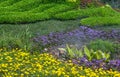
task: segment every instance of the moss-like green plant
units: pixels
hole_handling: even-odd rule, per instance
[[[20,0],[5,0],[7,1],[0,2],[0,7],[3,7],[10,6],[15,3],[19,1],[22,1]]]
[[[37,13],[39,12],[39,13],[44,11],[52,7],[55,7],[56,4],[54,3],[49,3],[45,4],[41,4],[37,7],[26,12],[30,12]]]
[[[43,6],[43,4],[35,9],[30,10],[29,6],[25,8],[23,8],[22,4],[21,7],[17,8],[18,5],[16,6],[17,10],[8,8],[5,9],[4,7],[2,8],[0,8],[2,10],[3,10],[0,14],[0,23],[22,23],[35,22],[36,21],[49,19],[53,17],[55,13],[56,14],[60,12],[64,12],[64,11],[72,9],[73,7],[69,5],[65,4],[44,4]],[[28,10],[30,11],[27,11]]]
[[[21,12],[26,11],[36,8],[34,7],[38,7],[41,3],[41,0],[26,0],[28,1],[24,0],[20,0],[22,1],[17,2],[10,6],[4,7],[0,7],[0,11],[3,12],[20,12],[23,11]]]
[[[82,25],[86,25],[93,26],[98,26],[111,25],[120,25],[120,18],[119,20],[120,15],[112,17],[109,16],[107,17],[91,17],[82,19],[80,22]]]
[[[120,13],[116,12],[116,11],[109,7],[99,7],[97,8],[89,8],[85,9],[73,10],[61,13],[55,15],[54,17],[58,19],[73,19],[80,18],[93,17],[100,17],[98,16],[102,17],[115,16],[119,14],[120,14]]]

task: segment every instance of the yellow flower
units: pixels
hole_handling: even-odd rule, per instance
[[[102,76],[104,73],[100,71],[101,72],[99,72]]]
[[[79,70],[83,70],[83,67],[81,66],[77,68],[79,68]]]
[[[24,76],[23,72],[20,76],[20,77],[24,77]]]
[[[28,75],[30,73],[26,71],[24,73]]]
[[[58,68],[58,70],[56,72],[58,76],[59,76],[66,73],[63,72],[65,71],[64,68]]]
[[[46,76],[47,76],[49,72],[46,70],[45,71]]]
[[[62,73],[62,71],[56,71],[56,72],[59,77]]]
[[[96,77],[98,75],[96,73],[92,72],[91,73],[90,77]]]
[[[75,67],[72,67],[71,70],[73,75],[76,75],[78,72]]]
[[[49,53],[35,54],[33,55],[28,52],[22,52],[22,50],[16,49],[15,49],[11,52],[1,52],[0,57],[0,69],[1,75],[2,75],[6,74],[4,75],[11,77],[9,76],[16,77],[22,77],[31,75],[31,74],[37,77],[38,75],[38,77],[41,75],[39,74],[44,74],[46,76],[50,76],[48,75],[55,76],[57,75],[57,77],[60,76],[67,77],[71,76],[76,77],[100,77],[106,75],[104,76],[109,75],[115,77],[120,77],[120,72],[111,70],[103,70],[102,68],[93,70],[91,68],[87,68],[82,66],[80,66],[73,64],[71,60],[64,62],[59,60],[55,58],[51,55]],[[3,72],[5,73],[2,73]]]
[[[84,76],[79,76],[82,77],[86,77]]]
[[[120,73],[116,74],[112,77],[120,77]]]
[[[9,61],[7,62],[12,62],[13,58],[9,56],[8,55],[5,59]]]
[[[4,67],[4,68],[9,66],[7,65],[9,64],[0,64],[0,67]]]
[[[4,77],[13,77],[8,75],[6,76]]]
[[[64,77],[71,77],[68,75],[64,75]]]
[[[36,64],[31,64],[33,68],[35,68],[39,71],[41,71],[43,66],[38,63],[34,63]]]
[[[105,76],[106,72],[105,71],[102,72]]]
[[[38,58],[33,58],[33,60],[38,60]]]
[[[83,70],[87,73],[91,72],[87,69],[85,69]]]

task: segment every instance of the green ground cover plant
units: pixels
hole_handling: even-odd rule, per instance
[[[110,16],[106,17],[90,17],[82,19],[80,22],[82,25],[95,26],[101,26],[105,25],[103,26],[114,25],[120,25],[120,18],[119,20],[120,15],[111,17]]]
[[[111,16],[112,17],[113,16],[120,15],[120,13],[117,12],[110,7],[97,7],[99,8],[94,8],[82,9],[69,11],[58,14],[57,14],[54,16],[58,19],[71,19],[82,18],[86,17],[84,18],[89,17],[100,17],[98,16],[102,17],[106,17]]]
[[[17,10],[13,11],[12,9],[11,12],[4,12],[0,13],[0,19],[1,21],[0,22],[3,23],[25,23],[38,21],[42,20],[46,20],[52,18],[53,15],[57,13],[72,9],[73,8],[75,7],[69,5],[63,4],[56,4],[52,3],[54,4],[43,4],[45,5],[42,4],[38,7],[28,11],[23,12],[21,11],[23,10],[27,10],[25,8],[23,9],[16,8]],[[18,10],[19,11],[20,11],[22,12],[14,12]],[[26,7],[27,9],[29,8],[27,7]],[[45,9],[46,7],[46,11]]]
[[[2,7],[1,6],[0,11],[4,12],[8,12],[12,11],[10,12],[17,11],[26,11],[36,7],[39,6],[40,2],[41,4],[41,0],[33,0],[35,1],[31,0],[26,0],[28,1],[24,0],[22,0],[18,2],[13,4],[13,5],[6,7]]]
[[[120,20],[119,19],[120,13],[116,11],[109,6],[105,5],[107,6],[102,7],[92,8],[83,9],[73,10],[57,14],[54,16],[56,19],[66,20],[79,18],[80,20],[81,18],[80,23],[83,25],[90,25],[94,26],[101,25],[119,25],[120,24]]]
[[[74,19],[80,18],[79,19],[83,19],[83,20],[81,20],[81,24],[85,24],[86,21],[87,23],[89,18],[84,20],[84,19],[84,18],[91,17],[113,17],[113,18],[119,15],[120,15],[117,11],[113,10],[109,5],[107,5],[100,7],[92,8],[94,7],[83,9],[78,9],[78,7],[76,7],[76,3],[75,2],[71,2],[71,4],[68,0],[67,2],[63,1],[59,3],[58,1],[53,2],[45,1],[45,2],[41,0],[33,0],[35,1],[31,0],[28,1],[24,0],[19,1],[13,0],[9,0],[2,2],[0,8],[1,13],[0,14],[0,18],[1,22],[0,23],[23,23],[36,22],[42,20],[51,19],[51,18],[63,20]],[[110,24],[107,22],[107,18],[102,18],[105,20],[103,24],[104,26],[104,23],[108,25]],[[119,24],[119,19],[118,22],[112,21],[111,24]],[[92,18],[90,19],[94,21],[94,18]],[[96,23],[98,22],[94,22],[92,23]],[[90,25],[88,24],[86,23],[86,25]]]
[[[10,12],[12,13],[8,13],[8,15],[4,15],[0,16],[0,20],[2,20],[0,22],[3,23],[23,23],[34,22],[40,20],[46,20],[50,18],[50,16],[46,14],[42,13],[35,13],[37,14],[31,13],[25,13],[21,12],[20,14],[20,12],[16,13],[12,12],[14,13]],[[7,13],[6,12],[6,14],[7,14]]]
[[[43,12],[43,13],[51,15],[55,15],[55,14],[69,10],[75,7],[71,6],[70,6],[63,4],[58,5],[60,4],[57,5],[54,7],[48,9],[44,11]]]
[[[15,3],[21,1],[19,0],[8,0],[0,3],[0,7],[6,7],[11,5]]]
[[[26,12],[28,12],[39,13],[45,10],[55,6],[55,3],[48,3],[46,4],[41,4],[37,7]]]
[[[0,0],[0,2],[3,2],[7,0],[5,0]]]

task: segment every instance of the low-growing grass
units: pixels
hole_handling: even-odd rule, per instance
[[[112,17],[109,16],[107,17],[90,17],[82,19],[80,22],[82,25],[95,26],[99,26],[112,25],[120,25],[120,18],[119,20],[120,15]]]
[[[5,47],[9,49],[16,48],[16,47],[19,48],[26,49],[26,47],[29,51],[31,49],[30,46],[32,42],[32,38],[29,37],[33,37],[37,35],[45,35],[50,33],[51,32],[59,32],[66,31],[80,27],[79,26],[79,20],[75,21],[77,20],[73,21],[72,20],[66,21],[61,21],[53,20],[49,20],[47,21],[42,21],[37,23],[21,24],[0,24],[0,34],[1,32],[0,39],[0,47],[3,47],[1,48]]]
[[[24,52],[20,49],[15,49],[11,51],[7,51],[3,49],[0,49],[0,64],[1,62],[0,67],[0,75],[4,77],[9,76],[27,76],[31,77],[35,76],[48,77],[66,77],[64,76],[69,77],[67,76],[71,77],[75,77],[73,76],[79,77],[83,76],[88,77],[92,76],[97,77],[101,76],[104,77],[111,77],[116,76],[114,77],[120,76],[120,73],[117,71],[113,71],[112,69],[108,70],[98,69],[92,70],[92,69],[81,66],[74,65],[71,61],[72,60],[66,61],[68,62],[63,62],[57,59],[51,55],[47,53],[38,54],[40,53],[38,53],[34,54],[36,53],[30,54],[30,53],[26,51],[26,53],[24,50]]]
[[[30,52],[32,45],[32,41],[30,41],[31,37],[32,37],[32,33],[29,31],[29,27],[28,26],[24,27],[27,29],[24,29],[20,32],[15,35],[14,36],[13,31],[9,32],[5,32],[4,28],[3,30],[1,30],[0,44],[0,48],[4,48],[5,47],[10,50],[14,48],[21,48],[25,50],[29,50]]]

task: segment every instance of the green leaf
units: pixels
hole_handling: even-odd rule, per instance
[[[96,56],[96,51],[95,53],[93,49],[90,50],[91,54],[91,59],[95,59],[96,58],[95,54]]]
[[[102,59],[104,57],[102,56],[103,54],[101,50],[97,50],[99,51],[96,51],[96,58],[98,59]]]
[[[110,54],[108,53],[106,53],[105,56],[106,59],[109,59],[110,58]]]
[[[76,50],[76,53],[75,53],[77,57],[81,58],[81,57],[85,56],[84,55],[81,49],[80,50]]]
[[[90,61],[91,59],[91,53],[87,47],[85,45],[84,50],[85,55],[89,58]]]
[[[72,49],[69,49],[71,48],[67,45],[66,45],[68,53],[72,59],[74,56],[74,51],[73,53]]]
[[[65,51],[67,50],[64,48],[58,48],[58,50]]]

